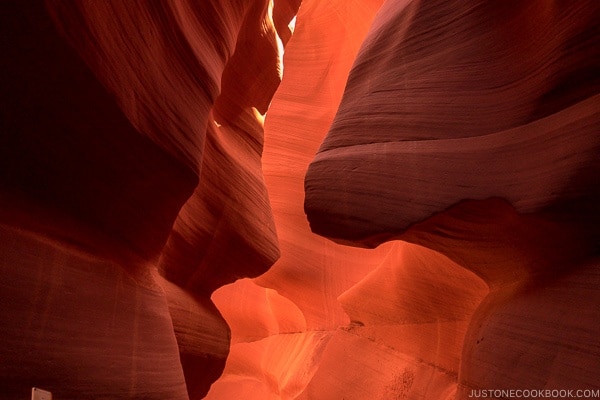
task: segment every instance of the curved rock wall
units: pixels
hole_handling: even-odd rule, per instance
[[[464,337],[475,309],[489,290],[480,278],[438,253],[422,247],[403,242],[387,243],[373,250],[344,247],[312,234],[304,216],[303,193],[304,173],[333,119],[344,89],[346,78],[370,21],[364,18],[374,16],[380,4],[359,2],[318,2],[304,1],[299,11],[294,35],[286,47],[284,59],[285,75],[266,117],[263,168],[279,237],[281,257],[268,272],[253,280],[243,280],[216,290],[212,298],[232,329],[232,345],[223,376],[211,387],[208,399],[254,398],[259,399],[384,399],[417,396],[428,398],[452,398],[456,392]]]
[[[188,1],[25,2],[8,0],[1,3],[2,130],[0,134],[0,374],[0,399],[27,398],[32,385],[53,391],[55,398],[234,399],[467,399],[481,389],[599,389],[599,233],[600,120],[598,3],[594,0],[525,2],[388,0]]]
[[[505,198],[520,212],[538,211],[560,202],[598,193],[595,181],[598,166],[598,55],[596,18],[599,12],[596,2],[583,1],[563,7],[559,3],[542,1],[513,4],[469,1],[457,6],[448,2],[388,1],[381,11],[364,43],[350,75],[343,99],[331,128],[308,172],[306,180],[306,203],[309,219],[315,232],[340,239],[363,240],[370,246],[382,241],[380,237],[369,241],[369,236],[400,232],[414,222],[422,220],[464,199]]]
[[[598,343],[598,267],[600,200],[597,182],[600,171],[600,114],[598,2],[492,2],[390,1],[381,8],[354,64],[339,108],[329,131],[305,176],[306,210],[312,230],[340,242],[362,246],[376,246],[387,240],[399,239],[434,249],[484,280],[490,290],[467,322],[455,393],[441,392],[426,398],[483,398],[488,389],[597,389],[599,372]],[[377,291],[366,295],[382,307],[395,307],[390,315],[403,316],[399,303]],[[436,386],[414,387],[426,372],[418,371],[401,398],[417,398]],[[419,281],[403,274],[404,281],[393,286],[403,292],[417,289]],[[427,315],[427,290],[416,297],[424,304],[411,307],[419,315]],[[394,281],[388,273],[379,285],[392,285]],[[433,364],[438,371],[445,365],[437,359]],[[459,291],[467,299],[472,298],[464,288]],[[455,301],[467,304],[459,295]],[[359,284],[348,293],[360,290]]]
[[[2,4],[2,132],[0,148],[0,173],[2,241],[2,344],[0,348],[0,398],[26,398],[33,385],[52,391],[57,398],[202,398],[221,372],[229,349],[229,328],[209,298],[213,290],[240,277],[257,275],[265,271],[280,255],[261,168],[264,114],[281,78],[282,37],[289,41],[289,24],[299,5],[295,0],[274,5],[273,1],[66,2],[50,0],[37,4],[8,1]]]

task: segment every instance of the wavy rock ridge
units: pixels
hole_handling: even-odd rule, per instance
[[[206,399],[465,399],[484,389],[600,389],[599,241],[600,111],[600,7],[595,0],[514,2],[417,0],[254,1],[74,2],[51,0],[36,5],[10,0],[1,4],[2,129],[0,135],[0,393],[0,399],[27,398],[32,386],[51,390],[56,398]]]
[[[412,1],[387,1],[376,17],[352,68],[339,109],[328,133],[307,171],[305,208],[312,230],[340,242],[373,247],[387,240],[399,239],[435,250],[482,279],[488,288],[468,296],[466,280],[460,296],[451,296],[461,306],[481,302],[466,320],[467,329],[458,362],[448,365],[434,359],[435,370],[448,372],[455,388],[446,392],[430,392],[440,385],[430,379],[427,387],[417,386],[424,372],[415,373],[399,394],[397,398],[463,398],[483,396],[481,389],[599,389],[598,345],[598,266],[600,202],[597,180],[600,175],[600,114],[598,3],[587,1],[565,4],[543,1],[520,3]],[[371,276],[340,298],[341,303],[369,282],[371,286],[363,297],[374,300],[373,310],[385,310],[393,304],[393,317],[402,316],[401,301],[380,294],[388,285],[420,303],[410,309],[415,317],[436,313],[453,304],[436,291],[432,303],[425,302],[432,290],[418,291],[419,280],[404,272],[397,282],[387,274],[375,282]],[[357,330],[369,335],[384,330],[366,323]],[[401,327],[411,319],[395,321]]]
[[[0,181],[2,208],[2,335],[0,376],[1,398],[25,398],[33,385],[52,391],[56,398],[146,398],[167,399],[202,398],[221,372],[229,350],[229,328],[209,298],[214,289],[239,277],[262,274],[279,256],[276,234],[261,170],[263,115],[281,79],[282,40],[289,40],[288,24],[299,6],[294,2],[267,2],[66,2],[49,0],[44,4],[2,3],[3,94]]]

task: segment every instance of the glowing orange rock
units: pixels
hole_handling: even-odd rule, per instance
[[[370,247],[395,238],[432,248],[483,279],[490,291],[469,320],[454,391],[451,384],[416,385],[428,372],[415,370],[411,388],[399,387],[398,396],[465,399],[477,389],[596,388],[599,371],[598,355],[589,355],[600,329],[597,323],[598,286],[596,282],[600,193],[595,182],[600,173],[599,155],[600,97],[597,77],[599,36],[593,22],[600,12],[597,2],[582,1],[565,6],[541,1],[503,5],[477,1],[460,3],[387,1],[379,12],[356,60],[335,119],[306,176],[306,211],[313,231],[345,243]],[[362,289],[368,299],[363,309],[356,300],[349,312],[372,321],[375,302],[392,313],[374,320],[395,321],[408,317],[402,303],[413,304],[415,321],[432,313],[427,305],[440,300],[440,311],[454,303],[443,301],[445,291],[439,294],[424,290],[417,294],[420,276],[383,277],[374,272],[367,280],[373,288],[358,285],[350,291],[359,300]],[[476,304],[478,297],[463,289],[455,304]],[[409,353],[416,343],[408,329],[401,336]],[[393,286],[408,298],[388,297],[382,289]],[[455,348],[432,362],[440,370]],[[571,301],[581,289],[582,307]],[[353,395],[342,384],[339,390],[350,399]],[[373,384],[372,391],[383,397],[379,384]],[[576,289],[581,281],[590,281],[590,287]],[[371,336],[380,337],[384,331],[373,329]],[[326,387],[335,383],[327,379],[320,383]],[[567,372],[561,365],[575,367]]]

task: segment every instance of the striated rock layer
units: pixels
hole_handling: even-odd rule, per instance
[[[284,52],[285,75],[266,117],[263,168],[280,241],[281,257],[266,274],[252,280],[245,279],[218,289],[211,297],[232,329],[232,344],[224,374],[211,388],[207,398],[212,399],[372,399],[402,398],[409,395],[427,398],[446,398],[456,393],[463,343],[473,313],[489,290],[481,279],[435,251],[404,242],[387,243],[374,250],[344,247],[311,233],[303,211],[304,174],[334,116],[343,92],[345,81],[359,47],[380,4],[376,2],[318,2],[304,1],[298,13],[294,34]]]
[[[478,1],[462,2],[460,6],[442,2],[418,2],[388,1],[375,21],[350,74],[342,103],[329,132],[311,166],[306,179],[306,206],[313,230],[331,237],[368,241],[369,236],[398,232],[464,199],[506,198],[520,212],[539,211],[558,203],[597,194],[599,98],[597,28],[598,5],[591,0],[565,6],[540,0],[519,5]],[[369,244],[376,244],[383,239],[374,238]]]
[[[400,239],[438,251],[485,282],[490,291],[469,319],[458,370],[444,368],[454,375],[455,392],[435,392],[436,382],[418,388],[416,383],[429,373],[417,370],[397,398],[422,398],[423,393],[437,393],[426,398],[468,398],[481,389],[596,389],[600,388],[599,321],[600,286],[598,281],[600,141],[600,36],[597,23],[600,12],[598,2],[491,2],[393,1],[387,1],[376,17],[356,59],[334,122],[307,172],[305,209],[313,231],[341,242],[362,246],[375,246],[389,239]],[[438,305],[427,307],[428,292],[422,291],[417,296],[424,305],[410,308],[418,315],[427,315],[426,310],[444,310]],[[403,291],[417,287],[402,281],[393,287]],[[432,363],[439,372],[444,367],[439,358]],[[462,288],[459,292],[467,299],[477,299]],[[388,297],[378,300],[379,307],[387,307]],[[388,274],[379,286],[393,283]],[[381,292],[366,293],[377,300]]]
[[[297,1],[274,1],[70,2],[49,0],[34,5],[10,0],[2,3],[2,133],[0,137],[1,313],[0,398],[27,398],[33,385],[53,392],[57,398],[115,398],[198,399],[204,397],[211,383],[221,374],[229,348],[229,328],[209,298],[213,290],[242,276],[255,276],[265,271],[280,255],[261,168],[263,116],[280,81],[282,47],[290,39],[288,24],[298,9]]]
[[[467,399],[480,389],[600,389],[599,259],[600,93],[599,5],[595,0],[506,2],[421,0],[248,1],[47,1],[36,3],[8,0],[0,4],[2,110],[0,152],[0,399],[27,398],[32,386],[42,387],[61,399],[376,399]]]

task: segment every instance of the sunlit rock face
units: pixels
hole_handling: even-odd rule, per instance
[[[245,279],[217,290],[211,297],[231,327],[232,343],[224,374],[211,388],[207,399],[392,399],[410,395],[422,398],[450,398],[455,395],[464,339],[473,313],[489,290],[481,279],[441,254],[423,247],[403,242],[387,243],[373,250],[341,246],[311,233],[303,210],[303,189],[305,172],[326,133],[338,107],[350,68],[380,4],[359,2],[319,2],[303,1],[298,14],[294,34],[286,48],[284,57],[285,75],[266,117],[263,168],[279,237],[281,257],[266,274],[252,280]]]
[[[480,1],[319,0],[257,1],[48,1],[36,4],[7,0],[0,5],[2,56],[2,126],[0,144],[0,399],[28,398],[32,385],[52,391],[57,399],[287,399],[310,400],[467,399],[484,389],[599,389],[600,291],[598,249],[600,158],[598,4],[595,0],[504,2]]]
[[[377,15],[356,59],[337,114],[306,175],[306,212],[313,231],[341,242],[362,246],[375,246],[387,240],[400,239],[438,251],[460,266],[481,278],[489,291],[468,321],[458,369],[444,367],[440,359],[433,360],[434,370],[454,373],[455,392],[438,392],[425,398],[467,398],[473,395],[484,397],[480,389],[598,389],[600,366],[598,351],[600,290],[598,279],[600,140],[600,57],[597,19],[600,14],[598,2],[494,2],[387,1]],[[415,290],[420,306],[412,306],[415,316],[442,309],[439,305],[427,307],[428,291],[416,292],[417,282],[407,274],[399,284],[387,274],[380,285],[393,285],[399,291]],[[425,373],[417,370],[401,398],[417,398],[438,385],[414,386]],[[366,291],[367,304],[376,300],[382,310],[392,301],[380,291]],[[455,302],[466,305],[468,299],[482,299],[465,291],[465,284]],[[395,309],[390,315],[401,315],[402,309]],[[350,316],[355,309],[344,305]]]

